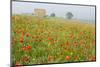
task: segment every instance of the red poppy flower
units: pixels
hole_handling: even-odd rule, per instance
[[[32,46],[28,45],[29,46],[23,46],[22,49],[24,51],[28,51],[32,49]]]
[[[24,42],[24,38],[22,36],[20,39],[21,44],[22,43]]]
[[[23,46],[22,49],[24,51],[28,50],[27,49],[27,46]]]
[[[74,56],[74,60],[77,60],[78,58],[78,56]]]
[[[66,56],[66,60],[70,60],[70,56]]]
[[[33,47],[29,45],[27,47],[28,51],[29,50]]]
[[[29,37],[31,35],[28,33],[27,32],[26,37]]]
[[[54,38],[48,37],[48,40],[52,41],[53,39]]]
[[[22,36],[26,35],[25,34],[24,30],[22,33]]]

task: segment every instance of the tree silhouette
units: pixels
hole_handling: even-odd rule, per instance
[[[72,19],[72,18],[74,15],[70,12],[69,11],[66,15],[66,16],[68,19]]]
[[[51,15],[51,17],[55,17],[55,13],[51,13],[50,17]]]

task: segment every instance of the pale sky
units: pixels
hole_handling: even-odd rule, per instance
[[[87,6],[73,5],[69,5],[55,4],[50,4],[42,3],[28,2],[12,2],[12,13],[15,14],[29,13],[33,13],[35,7],[36,8],[41,8],[46,9],[47,15],[51,15],[49,14],[54,13],[57,15],[55,16],[61,17],[65,17],[66,13],[68,12],[72,12],[74,16],[73,18],[81,19],[86,20],[95,20],[95,7],[93,6]]]

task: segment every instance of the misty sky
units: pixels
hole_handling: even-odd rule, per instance
[[[65,14],[68,12],[72,12],[74,16],[73,18],[87,20],[95,20],[95,7],[91,6],[86,6],[72,5],[67,5],[57,4],[53,4],[39,3],[35,3],[31,2],[33,3],[29,2],[12,2],[12,13],[15,14],[29,13],[33,13],[34,12],[34,8],[41,8],[46,9],[46,14],[49,15],[52,13],[55,13],[57,15],[55,16],[61,17],[65,17]]]

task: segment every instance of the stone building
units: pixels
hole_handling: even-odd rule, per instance
[[[34,15],[38,17],[45,17],[46,15],[46,10],[44,9],[40,9],[36,8],[35,10],[34,8]]]

